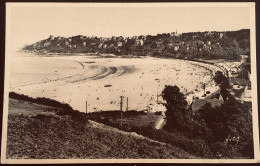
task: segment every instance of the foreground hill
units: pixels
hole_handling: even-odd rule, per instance
[[[8,130],[7,139],[7,159],[18,159],[22,158],[43,159],[66,159],[70,158],[74,159],[83,158],[161,158],[199,158],[189,154],[181,149],[140,136],[136,134],[122,131],[111,127],[87,120],[83,113],[78,113],[65,107],[63,108],[59,107],[49,106],[48,101],[44,106],[40,101],[42,99],[34,100],[28,98],[22,99],[17,99],[17,97],[11,96],[16,99],[9,98]]]

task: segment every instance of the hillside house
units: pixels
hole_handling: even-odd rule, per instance
[[[54,40],[54,36],[52,35],[50,35],[49,38],[50,40]]]
[[[173,48],[174,44],[172,43],[168,43],[167,46],[169,48]]]
[[[114,47],[114,44],[110,44],[109,47],[110,48]]]
[[[139,36],[134,36],[130,39],[136,40],[138,37]]]
[[[146,38],[146,37],[142,35],[140,35],[140,37],[139,35],[137,39],[140,39],[145,40]]]
[[[204,46],[205,50],[211,50],[211,41],[206,41],[206,45],[205,43]]]
[[[173,48],[175,50],[173,51],[178,51],[180,47],[180,45],[179,44],[175,44]]]
[[[248,57],[248,55],[240,55],[241,59],[240,61],[241,65],[242,63],[246,63],[246,61]]]
[[[107,44],[105,44],[104,43],[103,48],[107,48]]]
[[[117,41],[124,41],[124,38],[121,36],[120,35],[117,39]]]
[[[192,40],[196,40],[197,38],[196,34],[195,36],[194,34],[192,37]]]
[[[65,41],[65,45],[69,45],[69,42],[67,41]]]
[[[121,42],[117,42],[117,47],[121,47],[123,43]]]
[[[44,45],[44,47],[46,47],[52,44],[49,42],[45,42]]]
[[[135,46],[143,46],[144,42],[143,39],[136,39],[135,42]]]
[[[189,50],[190,48],[190,44],[186,43],[185,46],[186,50]]]
[[[211,37],[213,34],[211,31],[207,31],[204,33],[204,37],[209,36]]]
[[[225,37],[225,33],[221,32],[220,31],[219,36],[220,40],[221,38]]]
[[[244,101],[251,102],[252,100],[252,93],[251,86],[247,85],[245,88],[245,89],[241,97],[241,99],[244,103]]]
[[[238,77],[241,78],[249,79],[250,78],[251,68],[250,70],[251,66],[250,63],[242,63],[242,64],[238,66]]]
[[[107,41],[111,38],[109,38],[101,37],[100,40],[100,41],[104,41],[102,42]]]
[[[68,41],[71,42],[72,40],[72,38],[69,38]]]
[[[94,42],[91,43],[92,47],[93,46],[97,44]]]
[[[56,38],[59,40],[61,40],[61,37]]]
[[[111,40],[115,41],[117,39],[115,38],[117,37],[113,36],[112,35]]]
[[[164,104],[163,103],[159,103],[157,104],[156,102],[155,104],[151,104],[146,107],[148,107],[148,111],[151,112],[165,112],[166,110],[166,108]]]
[[[77,48],[77,45],[75,44],[74,43],[73,48]]]
[[[83,42],[82,45],[85,46],[86,46],[86,42]]]
[[[117,52],[120,53],[122,51],[121,48],[116,48]]]
[[[85,37],[83,35],[79,35],[79,39],[83,40],[82,39]]]
[[[101,48],[103,45],[103,43],[99,43],[98,48]]]
[[[70,49],[72,48],[72,45],[70,45],[66,46]]]
[[[172,32],[170,33],[170,37],[173,37],[178,36],[178,33],[176,28],[176,32]]]
[[[170,37],[172,37],[176,36],[175,33],[176,32],[171,32],[170,35]]]

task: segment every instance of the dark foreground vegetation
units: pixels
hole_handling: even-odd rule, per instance
[[[190,154],[180,148],[170,145],[165,145],[144,139],[131,134],[120,131],[117,131],[110,127],[96,125],[86,119],[85,114],[77,114],[75,118],[75,111],[60,107],[58,105],[63,106],[63,104],[52,100],[48,101],[55,103],[55,107],[42,104],[48,100],[39,98],[36,100],[27,96],[11,93],[9,101],[8,127],[7,140],[7,159],[19,159],[23,158],[27,159],[82,159],[86,158],[90,159],[123,158],[169,158],[201,158]],[[34,101],[37,101],[37,105]]]
[[[156,130],[155,128],[147,123],[147,125],[139,125],[135,123],[127,123],[120,124],[120,120],[116,120],[112,118],[120,118],[120,111],[108,112],[104,114],[100,113],[93,113],[88,117],[100,122],[127,131],[135,132],[155,140],[166,143],[170,145],[178,147],[193,155],[199,156],[203,158],[254,158],[253,134],[252,127],[252,117],[251,112],[247,103],[241,103],[234,98],[230,93],[230,86],[228,80],[221,72],[217,72],[214,78],[215,82],[220,88],[220,93],[224,100],[223,104],[221,106],[211,107],[211,105],[207,104],[197,111],[192,111],[186,102],[185,97],[177,86],[166,86],[162,93],[163,100],[166,100],[166,123],[163,129]],[[142,111],[140,115],[136,115],[139,113],[123,113],[123,117],[130,122],[137,116],[145,116]]]

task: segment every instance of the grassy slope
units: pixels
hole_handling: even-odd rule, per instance
[[[11,99],[9,101],[8,132],[7,151],[7,158],[34,158],[38,159],[77,158],[199,158],[194,156],[193,156],[178,148],[168,145],[164,145],[138,137],[132,134],[127,134],[123,132],[112,130],[108,127],[94,125],[90,122],[88,123],[81,122],[68,115],[59,115],[55,114],[59,108],[50,107],[19,100]]]
[[[192,155],[196,156],[200,156],[202,158],[217,158],[211,150],[210,145],[206,141],[199,137],[194,137],[193,133],[189,133],[189,134],[181,132],[170,132],[163,129],[155,129],[155,124],[161,117],[160,115],[156,115],[152,113],[148,113],[148,114],[140,112],[132,111],[123,112],[122,125],[121,127],[120,112],[118,111],[104,111],[102,112],[94,112],[88,114],[88,118],[97,122],[110,126],[112,126],[121,130],[131,132],[135,132],[146,137],[172,146],[176,148],[177,147]]]

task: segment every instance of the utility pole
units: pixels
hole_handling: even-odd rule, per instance
[[[128,96],[127,98],[127,102],[126,111],[128,111]]]
[[[88,112],[88,101],[86,101],[86,115]]]
[[[122,126],[122,114],[123,100],[123,96],[120,96],[121,99],[120,104],[120,113],[121,111],[120,115],[121,114],[120,122],[121,128]]]
[[[156,111],[158,112],[158,99],[159,95],[157,93],[157,103],[156,108],[157,110]]]

